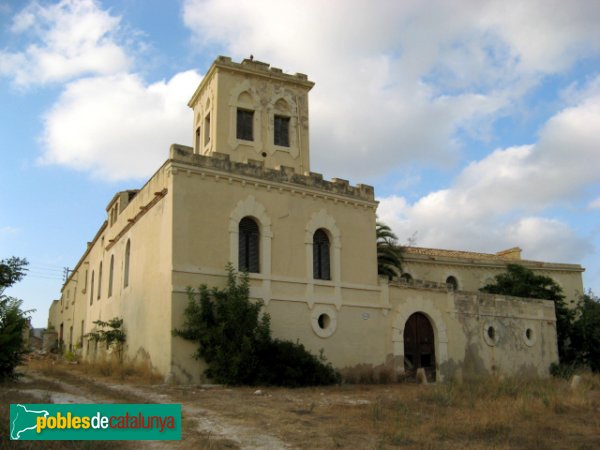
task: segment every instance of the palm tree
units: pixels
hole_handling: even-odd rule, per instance
[[[394,277],[399,276],[402,272],[402,247],[397,244],[397,237],[393,232],[390,227],[377,220],[376,225],[377,259],[378,259],[378,274],[382,276],[387,276],[390,280]]]

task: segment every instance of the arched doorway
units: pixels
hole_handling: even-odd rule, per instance
[[[404,360],[405,372],[409,375],[415,375],[417,368],[424,368],[427,374],[427,378],[431,380],[435,380],[435,345],[433,329],[429,319],[422,313],[418,312],[411,315],[406,322],[404,329]]]

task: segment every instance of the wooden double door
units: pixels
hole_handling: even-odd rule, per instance
[[[409,375],[415,375],[417,368],[424,368],[428,379],[435,380],[435,345],[433,329],[428,317],[421,313],[414,313],[408,319],[404,328],[404,354],[405,372]]]

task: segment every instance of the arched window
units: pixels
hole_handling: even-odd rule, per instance
[[[91,275],[90,292],[90,304],[91,306],[93,302],[94,284],[94,272],[93,270]]]
[[[450,289],[455,291],[458,290],[458,284],[457,279],[453,276],[448,276],[446,280],[446,284],[450,285]]]
[[[128,240],[126,246],[124,258],[124,287],[128,287],[129,283],[129,279],[130,259],[130,240]]]
[[[330,280],[330,244],[328,234],[322,229],[318,229],[313,236],[313,275],[314,279]]]
[[[240,271],[246,271],[250,273],[259,273],[259,248],[260,234],[258,225],[255,220],[249,217],[244,217],[239,224],[239,249],[238,258]]]
[[[102,278],[102,262],[100,262],[99,268],[98,287],[97,299],[100,299],[101,297]]]
[[[110,265],[109,270],[109,278],[108,293],[108,297],[112,296],[113,285],[114,269],[114,255],[111,255]]]

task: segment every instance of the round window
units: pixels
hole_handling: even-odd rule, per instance
[[[528,326],[524,329],[523,334],[523,339],[526,345],[530,347],[534,345],[536,336],[534,331],[532,327]]]
[[[483,338],[487,345],[494,346],[498,343],[499,339],[499,331],[497,327],[492,322],[488,322],[483,325],[482,333]]]
[[[325,338],[330,336],[335,332],[337,325],[337,320],[335,307],[327,305],[321,305],[319,306],[315,306],[311,314],[311,323],[313,331],[320,337]]]
[[[330,316],[328,314],[324,313],[319,315],[318,320],[318,324],[321,329],[325,329],[329,327],[331,320]]]

